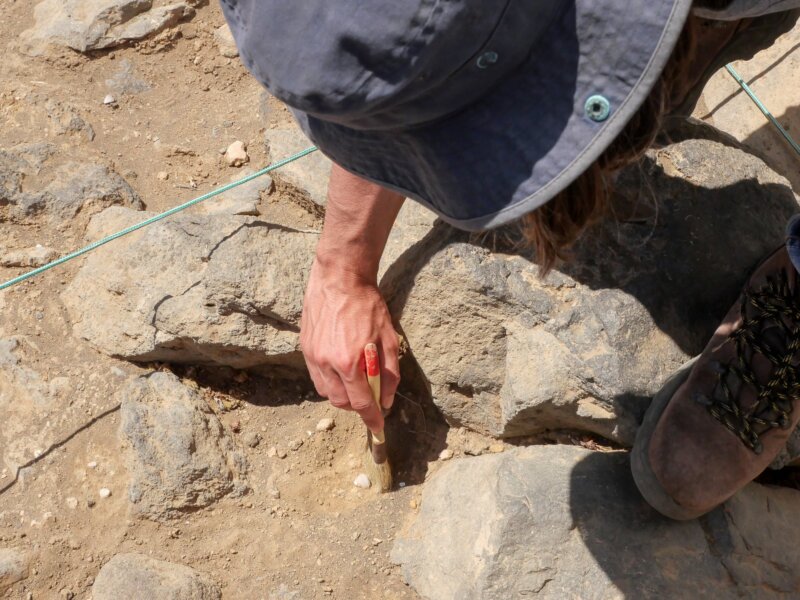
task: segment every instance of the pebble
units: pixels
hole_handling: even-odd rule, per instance
[[[105,487],[100,489],[98,493],[101,498],[106,498],[111,497],[112,493],[110,489]]]
[[[116,103],[116,100],[114,96],[110,94],[108,94],[104,97],[103,101],[103,105],[112,105]]]
[[[303,444],[303,443],[302,439],[293,439],[295,440],[291,440],[288,444],[289,449],[293,451],[297,451]]]
[[[232,167],[239,167],[248,162],[249,162],[249,157],[246,151],[246,146],[243,141],[237,140],[228,146],[224,156],[228,165]]]
[[[281,459],[285,459],[287,457],[287,453],[285,450],[281,449],[280,449],[278,450],[277,451],[277,457]]]
[[[371,488],[371,483],[367,475],[363,473],[359,473],[353,482],[353,485],[359,488],[366,489]]]
[[[332,430],[335,426],[335,422],[333,418],[323,418],[317,423],[316,427],[316,431],[320,432]]]
[[[270,447],[267,452],[267,456],[271,458],[277,456],[277,451],[276,447],[272,446],[274,447]]]
[[[439,459],[443,461],[450,460],[453,456],[453,452],[450,448],[446,448],[439,453]]]
[[[157,179],[161,181],[167,181],[169,178],[169,173],[165,171],[161,171],[157,173]]]
[[[71,509],[76,509],[78,505],[78,501],[77,498],[73,497],[67,497],[66,500],[66,505]]]
[[[95,469],[97,467],[98,463],[95,461],[89,461],[91,462],[87,463],[87,467],[91,469]]]
[[[418,505],[417,501],[413,499],[409,501],[409,505],[411,509],[417,509]]]
[[[244,437],[244,442],[248,447],[252,448],[256,448],[260,443],[262,438],[260,434],[256,432],[248,432]]]

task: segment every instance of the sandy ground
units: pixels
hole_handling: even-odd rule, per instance
[[[57,406],[24,417],[30,463],[16,480],[7,465],[0,465],[0,545],[22,549],[34,556],[32,576],[9,590],[9,598],[89,598],[97,570],[116,553],[132,550],[206,571],[220,584],[225,598],[303,599],[308,598],[417,598],[388,559],[394,534],[412,518],[419,505],[422,480],[436,468],[438,452],[447,445],[457,454],[489,452],[489,441],[460,430],[449,430],[413,389],[405,389],[392,418],[398,480],[407,485],[383,496],[353,487],[364,433],[353,415],[337,413],[305,387],[238,374],[178,369],[179,374],[199,386],[238,440],[256,432],[263,438],[255,448],[241,443],[249,459],[252,495],[220,502],[168,526],[129,518],[126,494],[127,477],[117,440],[119,387],[130,378],[162,366],[138,366],[104,357],[73,337],[59,293],[81,264],[79,260],[0,295],[0,337],[17,336],[23,364],[60,392]],[[222,57],[213,42],[213,30],[224,22],[216,3],[200,8],[194,20],[147,42],[85,56],[69,51],[43,58],[27,58],[13,50],[17,34],[32,25],[32,3],[9,0],[0,3],[0,39],[10,45],[0,64],[0,149],[46,140],[58,146],[57,161],[75,160],[110,165],[134,187],[150,210],[163,210],[228,181],[235,172],[222,161],[220,151],[236,139],[246,142],[253,167],[269,162],[263,142],[265,130],[287,124],[287,109],[268,99],[236,59]],[[797,159],[723,71],[713,79],[704,98],[704,119],[759,148],[779,171],[797,183]],[[794,81],[800,34],[793,32],[754,62],[736,66],[790,131],[800,133],[800,114]],[[1,223],[3,252],[39,242],[65,252],[83,244],[84,218],[60,225],[42,221],[24,225]],[[312,227],[318,220],[300,205],[285,201],[291,194],[281,187],[267,202],[275,217]],[[63,131],[71,113],[79,115],[94,130]],[[118,93],[113,82],[121,79],[148,89],[135,93]],[[333,415],[337,425],[331,432],[315,433],[316,422]],[[3,281],[21,270],[0,268]],[[108,92],[116,95],[113,107],[102,103]],[[112,490],[109,498],[99,497],[100,487]],[[295,451],[289,447],[297,439],[303,442]],[[113,245],[100,250],[113,257]]]

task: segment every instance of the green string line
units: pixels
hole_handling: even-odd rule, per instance
[[[187,208],[248,182],[305,156],[317,150],[316,146],[312,146],[287,158],[272,164],[254,173],[236,181],[218,188],[178,206],[115,233],[35,269],[14,278],[0,285],[0,291],[26,280],[93,250],[105,244],[172,215]]]
[[[726,68],[729,73],[756,105],[762,113],[779,131],[796,152],[800,155],[800,146],[771,113],[752,90],[749,86],[738,73],[731,64],[727,64]]]

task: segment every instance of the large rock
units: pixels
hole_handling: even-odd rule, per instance
[[[144,206],[140,198],[122,177],[104,165],[72,162],[49,167],[44,171],[41,163],[36,163],[22,151],[0,151],[0,221],[5,220],[26,223],[39,216],[43,216],[55,225],[62,225],[79,215],[86,218],[114,204],[141,210]],[[27,178],[49,182],[41,186],[33,184],[22,185],[23,180]]]
[[[131,479],[128,494],[133,513],[153,520],[164,521],[206,506],[230,493],[243,494],[247,489],[244,479],[247,467],[245,458],[207,404],[196,391],[183,385],[177,377],[168,372],[157,372],[134,380],[121,390],[121,421],[119,433],[126,452],[126,459]]]
[[[317,151],[282,167],[275,174],[277,179],[285,181],[307,195],[318,205],[324,205],[327,201],[327,191],[332,163],[322,152]],[[271,161],[276,162],[284,159],[313,145],[313,144],[295,124],[293,127],[281,129],[268,129],[265,134],[267,147]]]
[[[115,555],[99,572],[92,586],[92,600],[138,600],[146,598],[170,600],[220,600],[222,596],[219,589],[208,576],[185,566],[159,560],[141,554],[128,553]]]
[[[16,550],[7,548],[0,548],[0,595],[15,583],[27,578],[29,573],[29,562],[26,556]]]
[[[58,440],[59,421],[54,418],[53,411],[56,405],[56,395],[51,393],[46,380],[30,366],[41,358],[35,346],[23,336],[0,339],[0,415],[0,459],[8,468],[13,476],[18,475],[24,478],[24,467],[28,465],[40,454]]]
[[[67,47],[80,52],[109,48],[147,37],[163,30],[194,14],[193,2],[181,2],[153,7],[153,0],[43,0],[34,9],[35,26],[20,34],[23,50],[33,56],[42,54],[49,45]]]
[[[787,183],[756,158],[713,142],[693,140],[653,153],[644,164],[629,171],[622,179],[615,209],[622,220],[592,229],[575,251],[575,261],[541,280],[529,255],[494,252],[443,226],[437,227],[425,243],[414,246],[387,273],[382,283],[388,302],[432,391],[434,401],[449,421],[498,437],[522,436],[548,429],[578,429],[596,433],[628,445],[650,398],[669,374],[701,349],[735,297],[750,267],[781,243],[786,220],[797,210],[797,202]],[[657,210],[647,196],[651,192],[657,200]]]
[[[108,355],[139,361],[165,361],[230,366],[236,368],[296,371],[304,366],[297,339],[305,283],[318,236],[244,217],[225,215],[208,216],[183,214],[152,225],[115,243],[113,261],[101,251],[92,254],[62,296],[74,324],[74,332]],[[150,214],[113,207],[92,219],[87,237],[96,239],[147,218]]]
[[[700,520],[675,523],[657,514],[641,499],[633,483],[626,453],[593,453],[573,446],[538,446],[448,463],[426,483],[419,515],[408,531],[398,537],[391,558],[402,565],[405,579],[424,598],[439,600],[505,600],[511,598],[657,599],[662,598],[787,598],[800,594],[800,553],[796,541],[800,535],[800,491],[751,484],[721,508]]]

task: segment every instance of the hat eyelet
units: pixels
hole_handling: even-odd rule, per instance
[[[603,95],[592,95],[586,100],[584,108],[586,116],[590,119],[596,122],[600,122],[604,121],[609,117],[611,110],[610,102]]]
[[[485,69],[494,64],[499,60],[499,56],[496,52],[492,51],[487,51],[479,56],[476,62],[476,66],[480,69]]]

